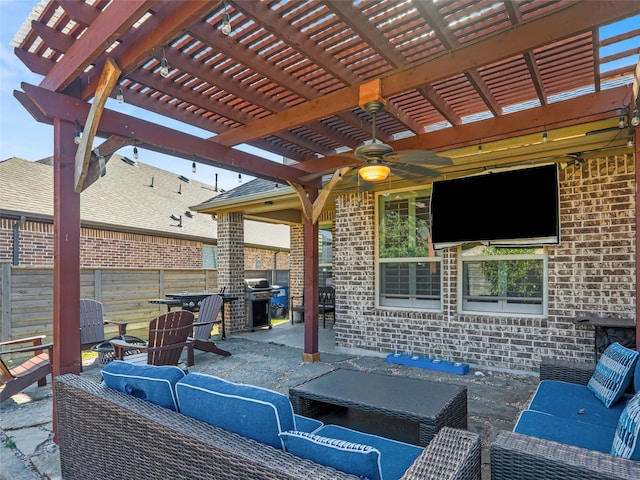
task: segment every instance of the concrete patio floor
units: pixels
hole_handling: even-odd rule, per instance
[[[490,479],[488,447],[498,430],[512,429],[519,413],[528,403],[538,383],[537,372],[503,372],[472,368],[468,374],[460,375],[387,363],[384,356],[358,351],[348,351],[335,347],[332,328],[319,328],[319,346],[321,361],[313,363],[302,363],[303,325],[286,322],[267,329],[230,336],[218,345],[231,352],[233,356],[227,357],[196,351],[195,364],[189,371],[211,374],[234,381],[265,387],[287,394],[290,387],[339,367],[407,376],[468,386],[468,429],[481,435],[483,450],[483,480]],[[0,405],[0,480],[60,479],[59,448],[52,440],[52,402],[50,386],[39,388],[34,386]],[[84,366],[82,375],[100,380],[100,366],[96,360]]]

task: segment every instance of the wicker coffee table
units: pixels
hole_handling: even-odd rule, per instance
[[[314,418],[321,418],[337,406],[368,412],[410,421],[419,424],[419,445],[426,446],[443,426],[463,429],[467,429],[467,386],[456,385],[398,376],[344,369],[337,369],[300,385],[289,389],[289,395],[295,413]]]

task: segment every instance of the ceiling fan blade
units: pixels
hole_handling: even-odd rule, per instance
[[[300,177],[300,181],[309,181],[317,179],[326,175],[330,175],[339,168],[344,167],[355,167],[360,166],[363,162],[353,156],[352,152],[346,152],[339,155],[334,155],[330,158],[342,158],[346,160],[344,163],[338,166],[334,166],[316,171],[310,172],[307,174]],[[312,159],[310,162],[314,162]]]
[[[392,172],[396,173],[401,174],[401,172],[405,172],[412,175],[418,175],[418,176],[431,178],[435,177],[439,177],[441,174],[439,170],[421,165],[409,163],[394,163],[390,165]]]
[[[384,157],[384,160],[389,162],[400,163],[424,164],[436,166],[447,166],[454,165],[450,158],[439,155],[437,153],[427,150],[407,150],[393,153]]]

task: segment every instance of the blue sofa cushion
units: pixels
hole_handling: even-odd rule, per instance
[[[303,458],[308,459],[323,465],[332,467],[343,472],[350,473],[369,480],[382,480],[380,461],[380,452],[373,447],[338,439],[329,438],[305,432],[289,431],[281,434],[286,451]]]
[[[593,392],[583,385],[553,380],[543,380],[539,384],[535,393],[528,407],[529,410],[533,410],[572,420],[615,429],[621,414],[626,402],[619,402],[610,408],[606,408],[600,399],[595,396]],[[625,393],[624,398],[632,398]]]
[[[610,453],[614,455],[635,460],[640,460],[640,393],[638,393],[632,399],[628,401],[620,417]]]
[[[414,462],[424,449],[421,447],[375,435],[363,433],[358,431],[343,427],[334,425],[325,425],[313,433],[322,436],[359,444],[370,446],[376,449],[380,452],[380,465],[382,478],[385,480],[398,480]]]
[[[617,342],[608,346],[602,355],[588,384],[588,388],[603,402],[606,407],[610,407],[618,401],[629,385],[633,376],[639,352],[624,347]]]
[[[214,376],[195,373],[190,373],[175,386],[181,413],[272,446],[282,449],[283,445],[279,434],[285,431],[309,428],[315,430],[321,422],[313,421],[308,422],[302,421],[296,422],[290,401],[286,396],[274,391],[254,386],[235,383]]]
[[[157,366],[136,364],[115,360],[106,365],[101,372],[104,384],[108,387],[175,411],[179,410],[175,392],[175,386],[178,381],[185,377],[185,372],[177,366]]]
[[[600,426],[596,428],[591,424],[572,420],[537,411],[525,410],[520,415],[514,428],[514,432],[584,448],[609,454],[615,433],[615,428]]]

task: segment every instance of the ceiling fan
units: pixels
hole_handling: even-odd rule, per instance
[[[376,140],[376,116],[384,107],[383,102],[376,100],[368,102],[364,105],[364,110],[372,116],[372,140],[356,148],[351,154],[359,161],[353,166],[359,166],[358,173],[361,179],[367,182],[376,182],[385,180],[392,170],[397,175],[405,178],[428,177],[436,177],[441,174],[437,168],[452,165],[451,159],[441,156],[434,152],[426,150],[411,150],[395,152],[391,146]]]

